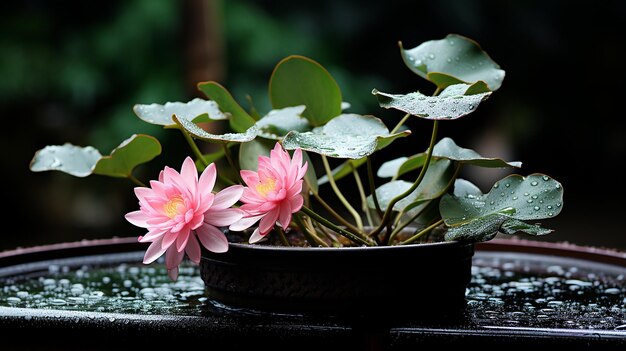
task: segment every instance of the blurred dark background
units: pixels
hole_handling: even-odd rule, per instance
[[[308,56],[323,64],[338,81],[353,112],[375,114],[393,126],[401,115],[379,108],[370,91],[374,88],[390,92],[433,91],[432,85],[410,72],[399,59],[398,39],[409,49],[426,40],[442,38],[450,32],[474,38],[507,73],[503,86],[474,115],[440,125],[440,137],[451,136],[462,146],[475,148],[484,155],[524,161],[521,173],[547,172],[565,185],[565,207],[560,216],[543,224],[558,231],[541,239],[626,249],[626,235],[621,227],[625,193],[620,170],[626,151],[626,131],[623,126],[624,60],[626,52],[626,2],[620,1],[388,1],[331,0],[304,2],[285,0],[227,0],[63,2],[28,0],[0,3],[0,110],[3,120],[1,146],[4,228],[0,249],[85,239],[141,235],[142,231],[125,222],[123,214],[137,207],[129,180],[92,176],[81,180],[59,172],[31,173],[27,167],[35,151],[48,144],[93,145],[105,154],[135,132],[156,135],[165,147],[164,154],[136,171],[139,179],[152,179],[165,164],[178,167],[188,151],[180,134],[147,125],[133,115],[132,104],[186,100],[200,95],[194,87],[198,81],[217,80],[223,83],[245,107],[248,94],[263,113],[269,109],[266,87],[272,68],[282,58],[293,53]],[[423,150],[427,145],[431,123],[413,119],[408,124],[415,134],[374,159],[379,165],[386,158]],[[463,175],[487,189],[503,173],[468,169]]]

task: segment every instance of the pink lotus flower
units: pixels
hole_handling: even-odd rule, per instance
[[[166,264],[170,278],[176,280],[178,273],[178,267],[186,253],[190,260],[197,264],[200,260],[201,252],[198,240],[208,250],[214,252],[227,252],[229,243],[219,227],[228,226],[241,219],[244,213],[241,209],[229,208],[238,201],[243,192],[243,186],[237,185],[226,188],[216,194],[212,193],[217,174],[215,165],[211,164],[206,168],[198,181],[198,173],[195,165],[191,158],[187,157],[182,166],[180,174],[168,166],[160,173],[158,181],[150,181],[150,188],[142,187],[135,188],[135,192],[140,204],[140,210],[128,213],[125,217],[131,224],[148,229],[148,234],[139,238],[139,242],[151,242],[144,257],[144,264],[149,264],[166,252]]]
[[[302,164],[302,150],[296,149],[292,159],[278,142],[270,153],[270,157],[258,156],[258,172],[243,170],[239,173],[246,184],[240,201],[244,203],[240,208],[247,213],[241,220],[230,227],[233,230],[244,230],[260,220],[259,226],[250,237],[249,242],[254,243],[262,239],[274,226],[277,222],[285,229],[291,221],[292,214],[297,212],[302,208],[303,198],[301,194],[303,181],[302,179],[307,169],[307,163]]]

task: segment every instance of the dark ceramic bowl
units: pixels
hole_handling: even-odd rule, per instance
[[[395,314],[402,312],[429,312],[428,306],[437,306],[438,310],[444,309],[457,310],[464,305],[465,289],[471,278],[471,261],[474,251],[473,243],[445,242],[402,246],[333,248],[276,247],[241,244],[230,244],[229,252],[217,254],[204,250],[200,264],[201,274],[210,297],[227,305],[278,311],[300,311],[304,312],[380,314],[391,311]]]

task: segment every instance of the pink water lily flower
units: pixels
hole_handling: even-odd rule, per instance
[[[217,175],[215,164],[209,164],[198,180],[198,172],[192,159],[187,157],[182,166],[180,174],[168,166],[159,174],[159,181],[150,181],[150,187],[135,187],[135,194],[139,200],[140,210],[128,213],[125,217],[131,224],[148,229],[148,234],[139,238],[139,242],[151,242],[144,257],[144,264],[152,263],[164,253],[166,254],[166,264],[170,278],[176,280],[178,273],[178,267],[186,253],[190,260],[196,264],[200,262],[201,250],[197,240],[208,250],[214,252],[227,252],[228,242],[224,234],[218,227],[228,226],[240,220],[244,214],[242,210],[231,207],[238,201],[243,192],[243,186],[235,185],[222,190],[216,194],[212,193]]]
[[[260,220],[259,226],[255,230],[249,240],[250,244],[257,242],[270,232],[276,223],[286,229],[291,221],[292,215],[300,210],[303,204],[303,198],[301,194],[304,176],[307,169],[307,163],[302,164],[302,149],[296,149],[292,159],[278,142],[270,153],[270,157],[258,156],[258,172],[243,169],[240,173],[246,185],[240,201],[244,203],[240,208],[247,213],[241,220],[229,227],[233,230],[244,230]]]

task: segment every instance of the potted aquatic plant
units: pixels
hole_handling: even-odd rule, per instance
[[[170,277],[175,280],[184,257],[199,265],[210,297],[229,304],[284,309],[344,310],[383,310],[393,301],[402,301],[407,310],[426,309],[444,301],[448,307],[464,302],[465,285],[469,282],[473,243],[493,239],[497,233],[543,235],[551,231],[534,222],[558,215],[564,205],[562,184],[545,174],[511,175],[497,182],[486,193],[457,175],[464,165],[521,168],[521,163],[483,156],[438,134],[439,124],[470,115],[501,86],[505,73],[473,40],[452,34],[440,40],[428,41],[412,49],[400,48],[401,58],[412,72],[436,85],[433,93],[393,94],[372,90],[382,108],[400,111],[398,121],[384,121],[374,116],[350,113],[335,79],[318,63],[303,56],[290,56],[278,62],[269,80],[269,98],[273,109],[264,115],[242,108],[222,85],[216,82],[199,82],[198,88],[208,99],[134,106],[134,113],[144,121],[180,131],[192,150],[179,169],[167,167],[147,184],[133,177],[133,168],[161,154],[160,141],[149,135],[133,135],[105,157],[96,148],[70,145],[48,146],[37,152],[30,165],[32,171],[58,170],[81,178],[93,174],[127,178],[139,185],[135,189],[140,208],[124,216],[131,223],[146,230],[138,240],[149,244],[143,262],[149,264],[164,255]],[[379,150],[393,146],[395,140],[408,137],[429,139],[427,150],[407,150],[405,156],[375,166],[372,157]],[[432,120],[430,135],[413,136],[405,124],[411,117]],[[230,130],[217,135],[210,123],[226,119]],[[219,144],[222,148],[210,154],[204,154],[197,142]],[[332,187],[332,197],[322,196],[321,187]]]

